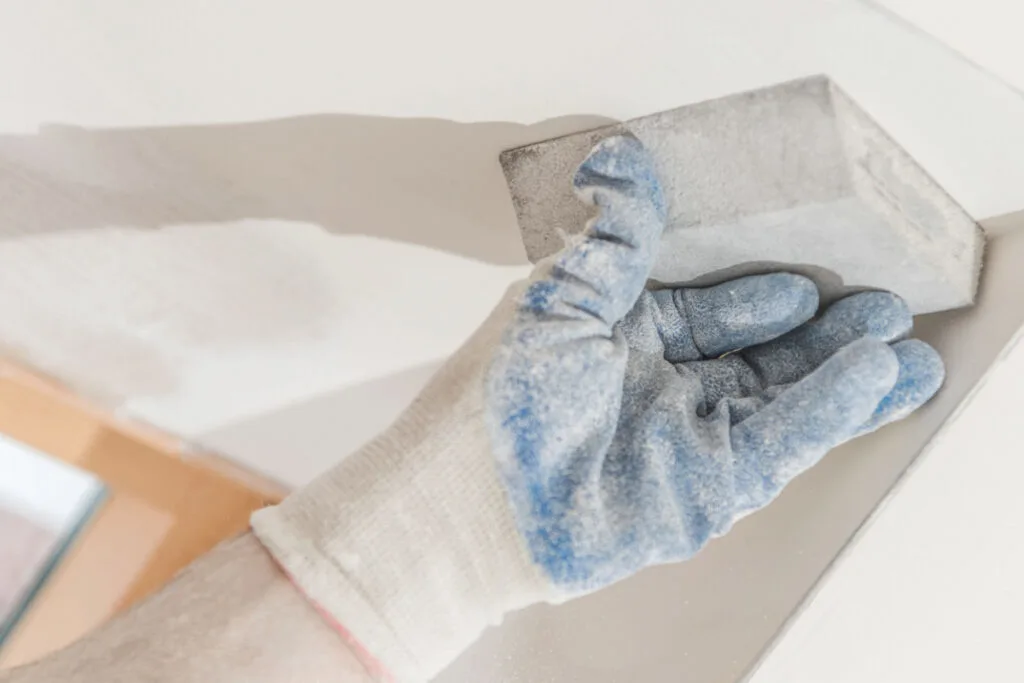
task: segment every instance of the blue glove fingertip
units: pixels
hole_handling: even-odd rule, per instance
[[[912,314],[904,300],[894,293],[883,291],[869,291],[852,295],[838,301],[831,305],[822,317],[822,327],[845,331],[865,337],[887,342],[895,341],[909,334],[913,324]]]
[[[740,465],[737,475],[737,511],[748,511],[765,505],[792,479],[814,464],[829,450],[853,437],[885,396],[891,392],[899,376],[898,360],[893,348],[881,341],[864,338],[847,345],[809,375],[780,393],[774,401],[731,429],[733,451]]]
[[[617,136],[600,142],[580,166],[573,180],[578,193],[598,207],[597,215],[588,222],[581,238],[572,240],[554,257],[538,265],[534,281],[552,283],[533,288],[523,310],[530,316],[576,322],[600,321],[602,329],[595,331],[602,336],[608,336],[611,328],[627,314],[640,296],[657,256],[657,250],[665,223],[662,197],[652,161],[640,141],[633,137]],[[591,335],[595,330],[574,324],[574,329],[581,334]]]
[[[891,422],[899,420],[909,415],[929,401],[940,390],[945,378],[945,369],[943,361],[936,350],[923,341],[912,339],[891,345],[899,363],[899,374],[895,386],[881,401],[873,414],[857,432],[858,436],[871,432]]]
[[[821,316],[777,340],[744,350],[743,355],[759,374],[766,385],[789,384],[798,381],[823,363],[836,352],[859,339],[871,339],[883,342],[893,342],[906,336],[912,328],[913,320],[907,304],[897,295],[882,291],[871,291],[854,294],[831,304]]]
[[[641,142],[630,134],[605,138],[595,146],[574,174],[573,185],[578,195],[589,203],[596,203],[595,191],[602,188],[612,189],[623,194],[638,194],[650,202],[661,220],[665,219],[665,200],[657,176],[653,159]]]
[[[712,357],[772,340],[808,321],[817,311],[819,300],[818,290],[812,281],[804,277],[788,273],[773,273],[739,278],[709,288],[677,290],[686,307],[695,343],[705,357]]]

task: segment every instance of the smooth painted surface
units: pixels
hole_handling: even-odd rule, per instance
[[[909,23],[937,38],[968,59],[1024,94],[1024,42],[1021,38],[1021,27],[1024,22],[1024,8],[1019,3],[1005,0],[864,0],[869,4],[887,9]]]
[[[627,118],[814,73],[827,72],[908,149],[976,217],[1002,214],[1024,206],[1024,190],[1011,179],[1024,168],[1024,135],[1017,124],[1024,112],[1022,99],[936,42],[855,0],[725,0],[718,2],[639,0],[625,12],[615,0],[552,2],[529,0],[486,7],[469,0],[441,0],[426,4],[393,0],[354,7],[328,0],[298,0],[294,2],[184,0],[171,6],[150,0],[105,0],[84,4],[42,0],[6,4],[0,12],[0,131],[32,133],[44,122],[108,127],[226,123],[322,113],[528,123],[566,115],[587,114]]]
[[[1024,556],[1020,485],[1024,472],[1021,450],[1024,427],[1019,415],[1024,401],[1024,345],[1020,333],[991,368],[972,399],[940,431],[915,466],[854,541],[753,678],[751,683],[815,683],[826,680],[837,683],[926,681],[940,683],[970,680],[1009,681],[1024,678],[1024,664],[1020,656],[1020,616],[1024,609]]]

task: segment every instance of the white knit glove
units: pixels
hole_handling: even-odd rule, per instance
[[[898,297],[880,292],[854,295],[835,304],[811,323],[819,301],[813,283],[792,274],[745,277],[713,288],[643,291],[665,220],[661,194],[646,152],[634,138],[618,137],[600,143],[576,173],[574,187],[601,211],[582,237],[536,270],[528,285],[513,292],[390,429],[278,506],[255,513],[252,529],[307,596],[343,626],[400,682],[431,679],[502,615],[539,601],[558,602],[599,588],[652,564],[686,559],[744,515],[765,505],[792,479],[839,443],[909,413],[936,392],[944,376],[941,361],[931,348],[916,340],[896,342],[910,331],[911,317]]]

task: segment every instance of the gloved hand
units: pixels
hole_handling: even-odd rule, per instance
[[[907,339],[912,319],[901,299],[884,292],[860,293],[839,301],[813,321],[819,300],[812,282],[789,273],[747,277],[706,289],[644,290],[665,220],[662,197],[648,155],[636,139],[620,136],[599,143],[572,179],[579,195],[599,208],[585,234],[537,269],[525,289],[514,291],[466,345],[443,368],[409,410],[381,437],[279,505],[254,514],[253,530],[303,590],[400,681],[428,680],[508,611],[541,601],[559,602],[600,588],[652,564],[686,559],[742,516],[769,503],[785,485],[836,445],[914,411],[935,393],[943,380],[942,360],[924,343]]]

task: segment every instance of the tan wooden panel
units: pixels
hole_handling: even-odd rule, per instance
[[[144,571],[151,557],[158,551],[175,522],[172,516],[130,496],[120,495],[107,500],[39,594],[28,613],[0,652],[0,668],[20,665],[66,645],[105,621],[121,607],[127,587]]]
[[[15,373],[10,367],[0,366],[0,431],[15,439],[67,462],[74,463],[83,454],[101,426],[99,419],[48,388],[45,384],[19,372]]]
[[[70,643],[118,611],[159,589],[184,567],[222,541],[247,529],[250,512],[282,498],[283,489],[216,457],[184,452],[180,440],[144,426],[125,422],[103,412],[55,384],[15,366],[0,364],[0,432],[96,475],[108,486],[109,500],[43,590],[3,650],[0,666],[22,663]]]

